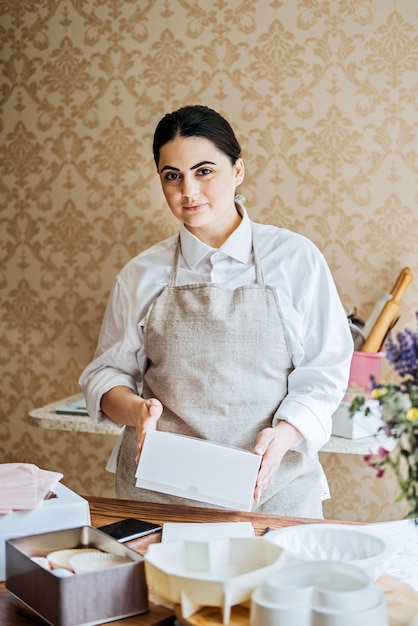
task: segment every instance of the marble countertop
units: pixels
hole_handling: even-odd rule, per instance
[[[56,409],[59,406],[68,404],[80,397],[80,394],[69,396],[39,408],[32,409],[28,415],[28,421],[30,425],[44,429],[54,430],[75,431],[86,433],[117,435],[121,433],[123,427],[111,423],[95,424],[88,415],[57,414]]]
[[[379,434],[371,436],[354,439],[351,439],[333,435],[325,446],[321,450],[321,452],[328,452],[344,454],[351,454],[360,455],[375,454],[382,447],[390,451],[396,446],[396,440],[387,437],[383,434]]]
[[[56,411],[57,406],[66,405],[80,397],[80,394],[76,394],[35,409],[31,410],[28,415],[28,421],[30,425],[44,429],[55,430],[74,431],[86,433],[113,435],[118,435],[122,432],[122,427],[115,424],[106,423],[102,424],[95,424],[88,415],[81,415],[59,414]],[[382,434],[374,436],[352,439],[336,436],[332,436],[327,444],[322,448],[321,452],[362,455],[376,452],[382,446],[389,450],[394,448],[397,443],[393,440],[388,438]]]

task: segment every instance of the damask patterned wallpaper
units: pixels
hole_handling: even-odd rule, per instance
[[[410,0],[219,0],[209,3],[197,0],[0,0],[1,143],[0,224],[1,352],[0,461],[24,461],[64,472],[63,482],[82,494],[113,495],[113,477],[103,469],[115,438],[108,436],[40,430],[27,424],[28,410],[78,392],[78,376],[93,354],[108,291],[119,268],[133,255],[175,232],[176,225],[165,207],[151,156],[151,136],[160,116],[184,104],[203,103],[220,110],[233,123],[244,150],[247,174],[241,190],[253,219],[297,230],[315,241],[327,258],[347,312],[354,306],[366,318],[381,293],[390,289],[403,265],[418,274],[416,247],[418,221],[417,196],[418,166],[418,5]],[[360,458],[329,454],[322,456],[334,496],[325,509],[328,516],[372,520],[401,516],[393,503],[397,488],[391,480],[377,481]],[[418,278],[405,295],[400,324],[414,326],[418,297]]]

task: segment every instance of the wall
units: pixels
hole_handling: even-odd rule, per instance
[[[200,0],[80,0],[1,2],[1,121],[0,370],[1,390],[0,461],[28,461],[64,472],[63,482],[83,494],[113,495],[113,478],[103,470],[114,438],[37,429],[27,424],[27,411],[78,391],[77,376],[92,356],[108,292],[118,269],[134,254],[175,232],[176,225],[165,207],[151,156],[151,138],[156,123],[164,113],[187,103],[203,103],[218,109],[232,121],[244,149],[247,177],[241,189],[253,219],[297,230],[315,241],[328,260],[347,313],[354,305],[365,318],[382,291],[390,289],[401,268],[408,264],[416,275],[417,192],[418,168],[416,137],[418,122],[418,7],[409,0],[286,0],[282,1],[218,0],[209,4]],[[328,454],[326,464],[334,494],[328,514],[376,519],[400,514],[392,506],[397,485],[384,489],[359,459],[349,482],[350,499],[342,482],[347,460]],[[418,286],[415,280],[405,296],[400,324],[415,326]]]

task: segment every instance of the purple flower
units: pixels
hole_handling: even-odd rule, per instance
[[[403,331],[396,333],[396,340],[390,332],[385,345],[386,356],[388,360],[399,375],[401,379],[408,379],[414,384],[418,384],[418,330],[415,332],[408,328]],[[418,324],[418,312],[416,312],[417,322]]]
[[[385,466],[389,465],[394,471],[401,489],[401,496],[409,502],[410,506],[409,517],[418,517],[418,311],[416,311],[417,330],[406,329],[394,335],[390,333],[385,344],[386,357],[394,370],[400,378],[400,383],[381,383],[373,377],[371,396],[377,399],[381,409],[381,417],[384,423],[379,430],[384,432],[387,437],[394,437],[398,442],[392,453],[380,446],[377,451],[364,456],[364,460],[375,472],[376,478],[382,478],[385,473]],[[365,404],[365,399],[354,398],[351,407],[353,413]]]

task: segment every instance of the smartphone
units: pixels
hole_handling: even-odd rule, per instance
[[[162,528],[160,525],[145,521],[132,518],[128,518],[120,521],[99,527],[98,529],[106,533],[118,541],[122,543],[160,531]]]

